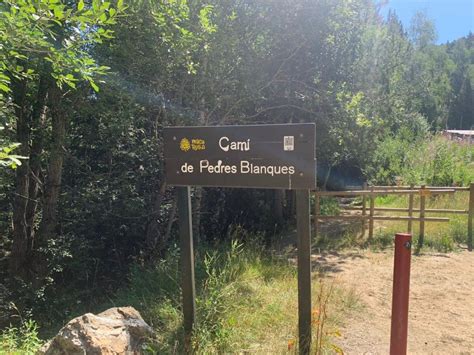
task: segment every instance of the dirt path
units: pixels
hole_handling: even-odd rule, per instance
[[[444,254],[431,253],[412,258],[408,342],[408,353],[413,354],[474,354],[474,253],[464,252]],[[354,289],[364,305],[363,310],[350,315],[342,331],[342,338],[337,341],[347,354],[388,354],[390,335],[390,321],[393,263],[393,252],[382,252],[358,251],[322,256],[317,259],[317,266],[326,270],[328,276],[333,277],[344,287]]]

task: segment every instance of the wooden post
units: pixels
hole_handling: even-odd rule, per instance
[[[468,240],[467,242],[469,251],[472,251],[473,247],[473,229],[474,209],[474,182],[471,182],[470,185],[469,209],[468,220]]]
[[[413,210],[414,198],[414,194],[409,194],[409,201],[408,212],[408,216],[411,217],[413,216]],[[409,220],[408,223],[408,233],[412,234],[412,220]],[[412,183],[410,186],[410,190],[413,190],[414,186]]]
[[[317,187],[314,193],[315,193],[315,197],[314,214],[314,240],[316,241],[318,237],[319,233],[319,228],[318,217],[320,214],[320,198]]]
[[[371,192],[370,197],[370,207],[369,216],[370,214],[369,223],[369,234],[368,239],[370,242],[373,238],[374,222],[373,216],[374,217],[375,197],[374,191],[374,187],[372,185],[370,188]]]
[[[298,275],[298,305],[299,355],[309,355],[311,347],[311,254],[310,217],[309,190],[296,190],[297,224],[297,239],[298,257],[297,261]]]
[[[362,197],[362,215],[365,216],[366,214],[366,206],[367,198],[365,194]],[[364,218],[363,223],[362,238],[363,236],[364,238],[367,225],[367,222]],[[363,185],[363,190],[366,191],[368,187],[367,184],[367,182],[364,182]]]
[[[366,215],[366,196],[365,193],[362,197],[362,215]],[[363,188],[364,191],[367,190],[367,183],[365,182],[364,181]]]
[[[195,320],[195,288],[194,265],[193,239],[190,189],[189,185],[184,187],[176,187],[178,195],[179,228],[180,238],[180,254],[181,270],[183,314],[184,336],[184,347],[185,353],[192,353],[192,344],[191,342],[192,332]]]
[[[423,246],[424,242],[425,228],[425,222],[423,219],[425,216],[426,191],[425,186],[426,185],[421,185],[420,194],[420,212],[419,216],[421,219],[420,218],[419,232],[419,236],[417,250],[420,251]]]

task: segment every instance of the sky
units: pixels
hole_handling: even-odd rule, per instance
[[[438,36],[437,43],[445,43],[467,35],[470,31],[474,33],[474,0],[389,0],[387,5],[383,8],[382,13],[386,14],[390,8],[396,11],[397,14],[406,29],[409,28],[411,18],[416,12],[421,11],[425,12],[430,19],[434,21]]]

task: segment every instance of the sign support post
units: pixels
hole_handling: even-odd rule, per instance
[[[310,354],[311,344],[311,250],[310,221],[310,213],[309,190],[296,190],[297,227],[298,269],[298,314],[299,346],[299,355],[305,355]]]
[[[180,253],[182,289],[183,321],[185,337],[185,353],[192,353],[191,337],[195,319],[195,287],[194,264],[193,238],[192,225],[190,187],[188,186],[176,187],[178,196],[179,231],[180,237]]]

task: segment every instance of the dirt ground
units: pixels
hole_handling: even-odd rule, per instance
[[[474,252],[463,251],[449,254],[430,253],[412,257],[409,313],[408,354],[474,354]],[[346,288],[353,289],[363,304],[363,308],[350,314],[341,330],[343,337],[334,342],[340,345],[346,354],[389,354],[393,259],[393,251],[384,252],[356,251],[322,255],[316,258],[316,267],[325,270],[328,277],[335,278],[337,283]]]

